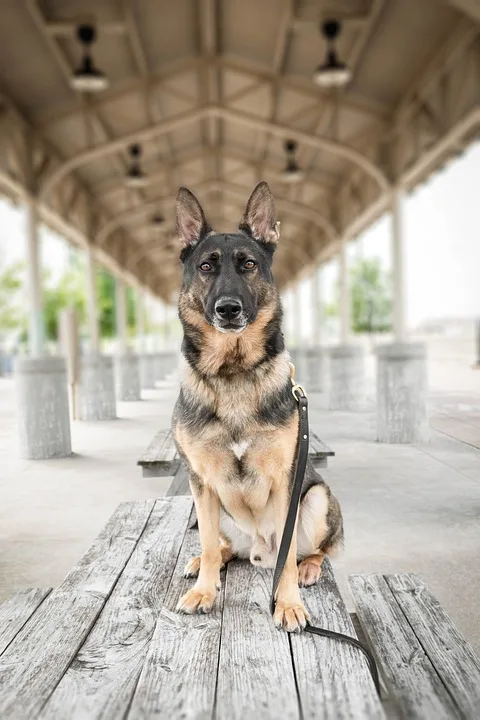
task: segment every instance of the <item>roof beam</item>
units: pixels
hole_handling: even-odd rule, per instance
[[[211,116],[220,118],[265,132],[269,132],[280,137],[295,139],[316,149],[324,150],[355,164],[374,179],[380,188],[385,189],[389,187],[389,182],[385,174],[367,157],[348,144],[317,136],[282,125],[266,121],[254,116],[238,111],[216,106],[211,106],[200,109],[179,114],[156,124],[82,151],[72,156],[54,170],[45,180],[40,190],[41,197],[45,197],[60,180],[75,169],[83,165],[122,149],[131,143],[145,141],[192,123],[200,121]]]
[[[445,0],[449,5],[460,12],[464,14],[476,23],[480,23],[480,2],[477,0]]]

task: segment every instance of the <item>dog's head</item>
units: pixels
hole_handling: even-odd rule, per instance
[[[200,203],[188,189],[180,188],[177,195],[177,232],[183,246],[180,257],[184,268],[184,278],[180,304],[180,316],[195,326],[205,323],[223,333],[241,333],[256,320],[261,310],[275,305],[278,296],[273,280],[271,268],[274,250],[279,237],[279,233],[273,196],[266,182],[260,182],[250,196],[237,233],[216,233],[209,226]]]

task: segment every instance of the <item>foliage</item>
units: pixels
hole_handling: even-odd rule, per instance
[[[389,274],[384,271],[378,258],[361,259],[352,267],[350,275],[351,321],[354,332],[380,333],[391,331],[391,324],[392,304]]]
[[[116,335],[116,315],[115,311],[116,297],[116,282],[114,277],[104,269],[102,267],[97,274],[97,291],[99,310],[99,320],[101,337],[111,338]],[[126,292],[127,312],[127,326],[129,334],[134,334],[136,326],[135,298],[133,289],[129,287]]]
[[[24,271],[24,265],[20,262],[15,262],[0,271],[0,331],[9,331],[21,327],[24,323],[22,312],[20,293],[23,284],[22,275]]]

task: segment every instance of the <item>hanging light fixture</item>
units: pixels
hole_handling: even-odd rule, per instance
[[[78,25],[77,32],[77,37],[83,48],[83,57],[79,68],[75,70],[70,79],[71,88],[79,92],[100,92],[106,89],[109,85],[109,81],[106,75],[99,69],[94,64],[90,49],[96,38],[96,31],[93,25],[87,24]]]
[[[284,147],[287,157],[287,163],[285,169],[283,170],[282,177],[285,182],[292,184],[300,182],[304,177],[304,173],[297,163],[296,158],[297,143],[292,140],[287,140]]]
[[[141,144],[133,144],[128,149],[131,160],[129,169],[125,177],[125,185],[131,189],[143,189],[148,183],[148,179],[141,169],[140,160],[142,152]]]
[[[152,217],[150,223],[155,233],[158,233],[161,229],[165,221],[164,217],[160,212],[156,212]]]
[[[330,20],[323,22],[321,27],[321,31],[327,43],[327,51],[324,63],[316,68],[313,75],[313,81],[319,86],[323,88],[337,88],[345,86],[351,79],[352,74],[347,65],[339,61],[336,52],[336,41],[341,31],[341,23],[336,20]]]

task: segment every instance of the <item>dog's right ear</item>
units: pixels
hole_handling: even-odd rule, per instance
[[[194,247],[211,229],[206,219],[202,208],[199,202],[192,192],[184,187],[180,187],[177,194],[176,201],[176,232],[184,247]]]

